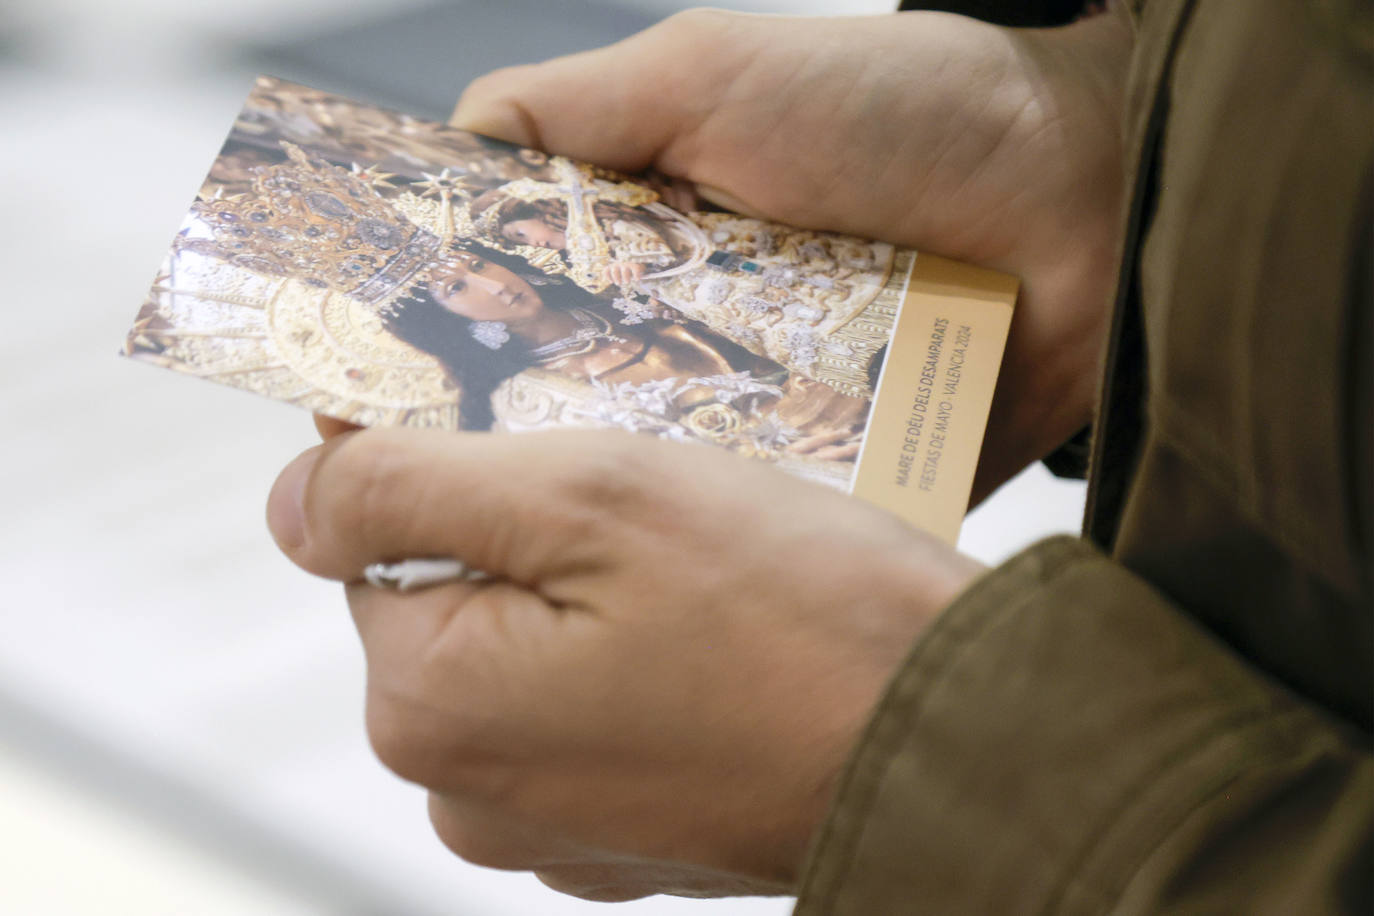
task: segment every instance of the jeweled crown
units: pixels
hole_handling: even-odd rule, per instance
[[[341,293],[370,306],[380,307],[415,286],[444,256],[447,240],[407,220],[360,175],[310,157],[297,146],[282,142],[290,162],[257,170],[250,193],[198,200],[191,209],[209,228],[214,240],[191,240],[184,245],[257,273],[286,277]]]

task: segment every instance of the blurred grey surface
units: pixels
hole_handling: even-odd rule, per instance
[[[451,0],[324,30],[303,39],[269,43],[251,50],[246,59],[261,72],[441,121],[445,120],[455,105],[455,88],[499,67],[532,62],[601,46],[625,38],[653,24],[660,17],[642,9],[590,0],[561,0],[557,4],[532,0]]]
[[[338,586],[306,577],[275,552],[262,522],[264,494],[280,466],[315,438],[308,417],[289,407],[114,357],[176,226],[258,70],[442,119],[468,79],[487,69],[612,41],[679,8],[669,0],[610,3],[473,0],[433,6],[378,0],[240,0],[232,4],[147,0],[13,0],[0,6],[0,252],[8,307],[0,348],[0,582],[0,913],[65,914],[526,914],[783,914],[788,900],[691,901],[660,898],[609,908],[556,895],[529,876],[474,868],[451,857],[429,832],[422,792],[391,777],[371,756],[362,727],[363,665]],[[1076,529],[1082,489],[1032,469],[970,517],[961,546],[991,562],[1047,532]],[[756,0],[731,5],[755,12],[879,12],[886,1]]]

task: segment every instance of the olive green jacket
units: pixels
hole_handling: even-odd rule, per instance
[[[1124,123],[1131,189],[1115,317],[1097,420],[1085,536],[1041,542],[981,579],[921,639],[891,685],[850,763],[804,874],[797,914],[1230,913],[1374,913],[1374,440],[1374,302],[1371,264],[1374,17],[1369,0],[1153,0],[1136,10],[1137,41]]]

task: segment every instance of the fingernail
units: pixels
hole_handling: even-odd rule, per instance
[[[304,494],[306,484],[322,450],[322,446],[317,446],[304,452],[287,466],[278,477],[269,495],[267,510],[267,520],[269,529],[279,546],[284,550],[294,550],[305,543]]]

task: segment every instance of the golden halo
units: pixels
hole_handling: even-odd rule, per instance
[[[269,304],[267,319],[273,345],[285,365],[302,381],[340,406],[324,411],[365,426],[384,421],[429,426],[456,426],[459,395],[436,359],[413,348],[390,333],[376,314],[350,297],[287,280]],[[398,419],[397,412],[408,415]]]

